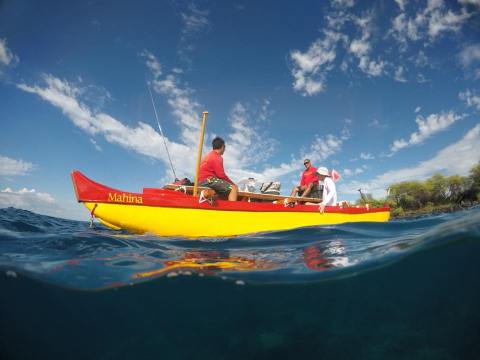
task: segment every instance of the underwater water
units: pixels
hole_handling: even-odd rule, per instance
[[[480,359],[480,207],[454,213],[380,223],[354,223],[335,226],[315,227],[230,238],[193,240],[133,235],[110,230],[98,225],[90,229],[88,223],[58,219],[12,208],[0,209],[0,359],[304,359]]]

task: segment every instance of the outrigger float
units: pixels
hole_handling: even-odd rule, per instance
[[[380,208],[327,206],[322,214],[316,205],[305,205],[304,202],[319,203],[321,199],[311,198],[300,198],[244,192],[239,192],[238,201],[228,201],[215,198],[209,189],[198,187],[198,175],[206,116],[206,111],[203,116],[195,182],[195,186],[167,185],[163,188],[144,188],[142,193],[132,193],[111,188],[93,181],[78,171],[73,171],[71,175],[77,200],[85,205],[92,217],[96,217],[102,224],[113,229],[143,234],[150,233],[162,236],[177,236],[193,238],[202,237],[223,237],[262,232],[285,230],[301,227],[339,224],[349,222],[385,222],[389,220],[391,210],[387,207]]]

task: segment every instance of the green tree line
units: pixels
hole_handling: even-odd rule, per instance
[[[470,170],[469,176],[458,176],[460,175],[446,176],[438,173],[423,181],[406,181],[394,184],[389,187],[387,191],[387,197],[382,199],[374,199],[370,194],[366,194],[363,199],[358,200],[357,204],[363,205],[367,202],[371,206],[382,206],[386,204],[390,206],[392,217],[397,217],[442,211],[452,211],[477,204],[480,200],[480,162]]]

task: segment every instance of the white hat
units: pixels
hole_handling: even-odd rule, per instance
[[[319,167],[317,170],[317,174],[325,176],[330,176],[328,169],[325,167]]]

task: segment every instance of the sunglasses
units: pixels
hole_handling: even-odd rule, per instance
[[[304,162],[304,165],[306,165],[310,163],[311,162]]]

